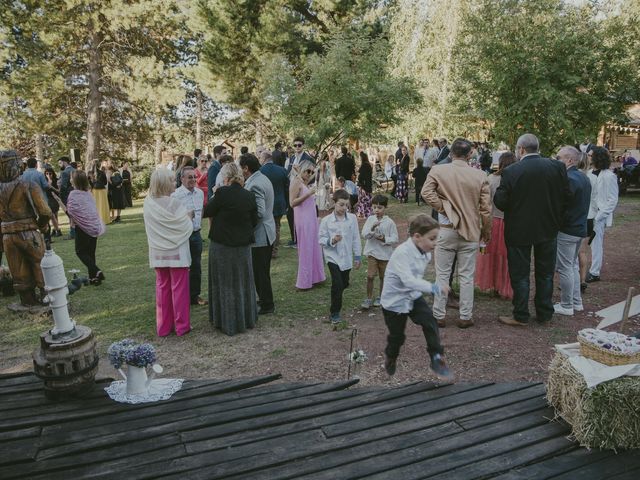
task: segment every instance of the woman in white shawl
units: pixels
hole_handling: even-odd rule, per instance
[[[174,330],[179,337],[191,331],[190,322],[189,268],[191,261],[189,246],[189,238],[193,230],[192,221],[193,211],[188,212],[179,200],[169,197],[175,189],[175,176],[170,170],[158,169],[152,173],[149,192],[144,201],[143,214],[149,249],[149,265],[156,270],[156,312],[157,332],[159,336],[167,336]]]

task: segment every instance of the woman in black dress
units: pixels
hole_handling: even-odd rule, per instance
[[[119,171],[110,164],[107,174],[111,215],[113,223],[118,223],[122,220],[120,218],[121,210],[126,207],[123,190],[123,179]]]
[[[124,198],[126,207],[133,207],[132,200],[132,177],[131,173],[129,169],[129,163],[125,162],[122,168],[123,190]]]

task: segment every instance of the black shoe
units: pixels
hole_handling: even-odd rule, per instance
[[[584,293],[586,290],[588,286],[587,283],[581,283],[580,285],[580,289],[581,293]]]
[[[588,272],[585,282],[587,283],[591,283],[596,282],[601,280],[600,277],[600,276],[593,275],[589,273]]]
[[[271,307],[273,308],[264,309],[266,308],[260,308],[258,312],[259,315],[273,314],[275,312],[275,308]]]
[[[96,275],[96,278],[100,280],[100,281],[104,281],[106,279],[105,276],[102,271],[98,271]]]
[[[430,367],[433,372],[441,379],[446,380],[451,380],[453,376],[448,368],[444,359],[441,354],[436,354],[431,357],[431,363]]]
[[[388,375],[392,376],[395,374],[396,370],[396,358],[392,358],[386,357],[385,364],[385,371],[386,371]]]

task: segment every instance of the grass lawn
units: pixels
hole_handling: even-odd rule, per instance
[[[137,200],[132,208],[123,211],[122,224],[108,225],[106,234],[98,240],[97,263],[107,277],[100,287],[84,287],[69,298],[72,318],[78,323],[92,328],[103,350],[113,341],[127,337],[156,342],[158,338],[155,332],[155,272],[149,268],[147,243],[142,216],[142,200]],[[326,268],[327,282],[306,292],[298,292],[295,288],[297,269],[297,250],[281,246],[278,260],[273,260],[271,272],[276,314],[260,317],[260,328],[282,328],[328,315],[330,291],[330,275]],[[25,356],[37,346],[39,334],[53,326],[52,317],[46,318],[12,314],[4,308],[7,304],[17,301],[17,297],[0,298],[0,327],[5,332],[1,344],[2,359],[0,363],[0,370],[10,368],[25,361]],[[345,291],[343,312],[348,313],[359,306],[366,294],[366,262],[360,269],[352,271],[350,288]],[[78,269],[86,276],[86,269],[75,255],[73,241],[56,238],[52,248],[63,259],[65,270]],[[414,204],[401,205],[391,198],[388,214],[400,225],[413,214],[426,211],[424,205],[419,208]],[[192,307],[191,320],[195,332],[211,328],[206,307]],[[208,221],[204,220],[202,233],[204,239],[202,296],[207,299],[208,245]],[[283,246],[290,239],[287,221],[283,217],[281,232]],[[61,213],[60,219],[64,234],[68,231],[66,216]],[[406,238],[406,228],[399,227],[400,235]],[[279,356],[277,347],[272,355]]]
[[[155,331],[155,273],[148,267],[147,248],[140,201],[131,209],[125,210],[122,224],[109,226],[107,234],[98,241],[98,264],[108,278],[100,287],[86,286],[70,297],[71,315],[78,323],[91,327],[99,340],[100,375],[117,376],[106,358],[106,349],[112,341],[127,337],[154,343],[166,377],[195,378],[226,378],[281,373],[286,381],[329,381],[345,378],[348,366],[347,358],[353,327],[358,329],[355,346],[364,350],[368,356],[359,373],[362,385],[399,384],[429,379],[428,361],[421,329],[409,322],[396,376],[389,378],[383,368],[387,332],[380,309],[362,312],[359,307],[365,295],[366,265],[351,274],[351,287],[345,291],[343,314],[348,328],[335,330],[320,321],[328,316],[330,281],[309,291],[296,292],[297,250],[281,247],[279,259],[273,261],[271,273],[277,314],[261,316],[255,329],[230,338],[211,327],[206,307],[193,307],[191,317],[193,332],[183,337],[157,338]],[[449,364],[459,381],[543,381],[555,344],[575,341],[577,330],[597,325],[596,311],[624,299],[628,287],[636,285],[640,268],[640,247],[637,241],[637,226],[640,221],[640,195],[630,194],[620,199],[613,227],[606,232],[603,281],[590,285],[583,299],[586,310],[572,317],[556,316],[548,327],[534,324],[522,330],[504,326],[497,321],[498,315],[511,314],[511,302],[476,292],[474,304],[474,328],[461,330],[455,326],[459,311],[448,309],[446,326],[440,333]],[[31,352],[38,346],[39,334],[53,327],[52,318],[12,314],[4,307],[18,297],[0,298],[0,327],[4,333],[0,342],[0,372],[32,370]],[[398,224],[401,240],[407,236],[407,219],[414,214],[431,210],[414,204],[400,205],[392,198],[388,213]],[[65,263],[65,268],[85,270],[75,255],[73,241],[56,240],[53,246]],[[203,259],[203,296],[207,296],[207,252]],[[630,331],[640,331],[640,320],[633,318],[626,327]],[[282,220],[283,244],[289,239],[287,222]],[[432,264],[427,268],[426,279],[434,280],[434,272]],[[554,288],[555,300],[560,293]],[[205,237],[208,224],[204,221]]]

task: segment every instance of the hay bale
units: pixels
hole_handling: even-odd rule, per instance
[[[547,386],[547,399],[556,411],[556,415],[561,417],[572,426],[572,435],[583,447],[606,449],[625,449],[640,448],[640,377],[623,377],[607,382],[602,383],[593,388],[588,388],[582,376],[573,368],[568,358],[560,353],[556,353],[550,365]]]

